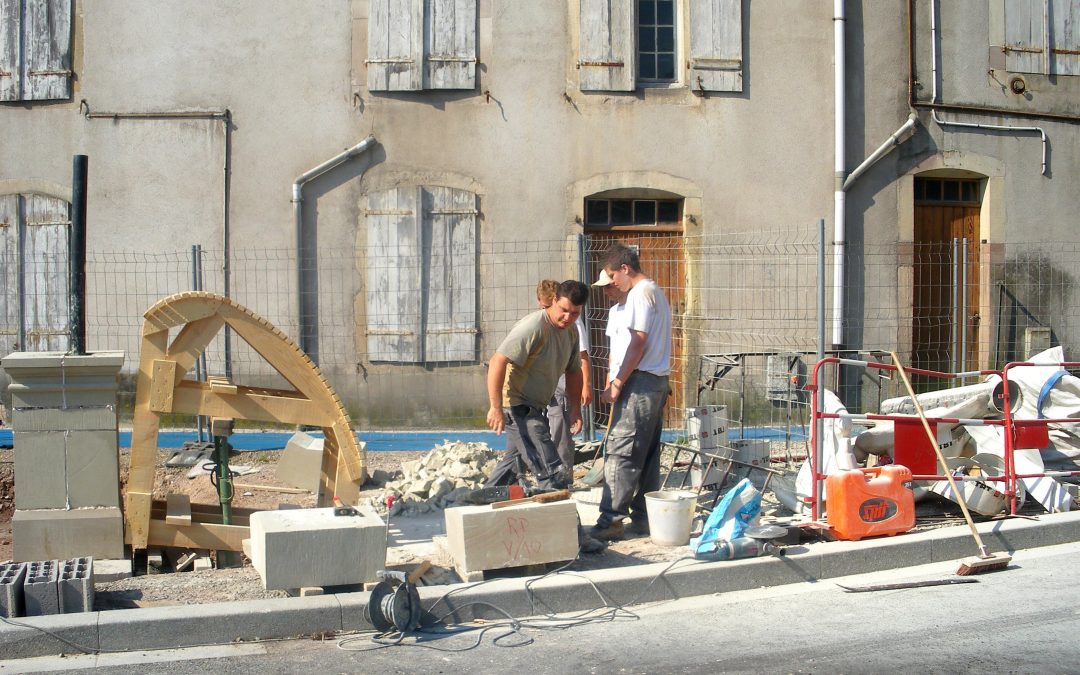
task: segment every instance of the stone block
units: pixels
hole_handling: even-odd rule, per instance
[[[17,561],[74,558],[90,556],[107,559],[119,559],[124,557],[123,518],[119,507],[68,510],[56,509],[27,511],[16,510],[12,518],[13,538],[13,558]]]
[[[490,505],[457,507],[445,510],[447,544],[459,573],[466,574],[488,570],[568,560],[575,558],[578,552],[577,526],[578,522],[576,503],[572,499],[544,504],[531,502],[499,509],[492,509]]]
[[[14,434],[15,470],[15,507],[20,510],[41,509],[62,509],[67,507],[66,462],[66,440],[64,432],[38,432],[19,432]]]
[[[6,563],[0,565],[0,616],[7,618],[13,618],[23,616],[24,612],[24,591],[23,587],[28,565],[24,563]]]
[[[36,616],[56,614],[60,613],[57,587],[58,573],[58,561],[54,560],[32,562],[28,564],[23,590],[24,594],[24,607],[26,616]]]
[[[68,505],[72,508],[95,507],[120,507],[120,501],[117,432],[110,430],[95,431],[74,431],[68,434],[66,440],[66,464]]]
[[[132,561],[125,559],[95,559],[93,565],[93,571],[94,583],[106,583],[132,577]]]
[[[335,516],[332,508],[255,512],[250,518],[251,560],[268,590],[353,584],[376,580],[376,571],[385,568],[386,546],[385,522],[370,513],[353,516]]]
[[[58,578],[57,582],[60,613],[67,613],[88,612],[93,610],[95,594],[92,557],[81,557],[60,562]]]
[[[18,409],[11,412],[11,426],[15,433],[37,431],[117,431],[117,417],[113,406],[62,409],[58,408],[40,408]]]
[[[76,355],[59,352],[15,352],[0,360],[0,364],[11,379],[9,387],[13,408],[54,408],[107,407],[116,405],[117,378],[124,359],[124,352],[100,352],[83,355]]]
[[[313,493],[318,492],[322,469],[323,439],[316,438],[299,431],[290,438],[278,463],[276,476],[278,480],[290,486],[308,490]]]

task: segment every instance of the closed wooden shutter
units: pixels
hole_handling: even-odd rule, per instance
[[[0,0],[0,101],[8,101],[21,100],[21,63],[19,55],[20,50],[21,20],[21,0]]]
[[[1050,0],[1046,6],[1043,0],[1004,0],[1005,16],[1006,69],[1011,72],[1065,75],[1080,75],[1080,0]]]
[[[690,53],[690,86],[693,90],[716,91],[742,91],[742,23],[741,0],[693,0],[689,3]]]
[[[23,299],[26,342],[21,348],[25,351],[67,351],[69,347],[69,247],[70,209],[67,202],[59,198],[31,194],[23,196],[24,224],[22,231],[25,237],[22,247],[23,255],[24,295]]]
[[[476,53],[476,18],[477,0],[426,0],[425,15],[425,88],[436,89],[475,89]]]
[[[372,91],[406,91],[421,90],[423,83],[422,56],[424,32],[423,18],[424,0],[370,0],[368,26],[368,88]]]
[[[635,3],[630,0],[580,0],[579,29],[579,52],[577,66],[579,73],[579,86],[582,91],[632,91],[635,87],[634,55]]]
[[[368,361],[415,363],[421,361],[422,281],[420,220],[417,216],[419,201],[417,187],[405,187],[370,193],[367,198],[366,293],[367,337]]]
[[[19,283],[18,224],[19,194],[0,195],[0,287],[0,343],[0,354],[5,355],[17,349],[20,316],[19,305]]]
[[[469,191],[445,187],[429,187],[424,190],[425,259],[427,263],[424,360],[429,363],[477,360],[477,314],[476,195]]]

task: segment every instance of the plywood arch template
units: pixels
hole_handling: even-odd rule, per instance
[[[136,391],[128,482],[125,502],[126,538],[134,549],[145,549],[148,544],[170,545],[174,537],[160,527],[152,527],[151,516],[160,415],[173,413],[300,424],[322,427],[325,437],[318,502],[322,507],[330,504],[335,495],[347,503],[355,503],[367,472],[364,455],[342,403],[316,365],[290,338],[257,314],[224,296],[203,292],[185,292],[164,298],[144,313]],[[183,379],[197,359],[226,324],[267,361],[294,389],[284,390],[240,386],[216,380],[205,382]],[[195,522],[185,532],[199,535]],[[169,341],[170,330],[179,328],[175,338]],[[232,548],[209,545],[202,548]]]

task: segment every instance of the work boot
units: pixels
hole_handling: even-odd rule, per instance
[[[624,538],[624,527],[621,521],[614,521],[607,524],[598,523],[587,533],[592,537],[606,541],[619,540]]]
[[[607,543],[597,539],[585,533],[583,528],[579,524],[578,531],[579,549],[581,553],[590,554],[601,554],[607,547]]]
[[[629,526],[625,526],[625,533],[629,536],[633,538],[647,537],[650,536],[650,528],[647,520],[632,520]]]

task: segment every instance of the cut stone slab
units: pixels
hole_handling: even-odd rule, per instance
[[[64,432],[18,432],[14,434],[15,456],[15,507],[20,510],[43,509],[63,509],[67,507],[66,438]]]
[[[290,486],[310,491],[314,494],[318,492],[322,468],[322,461],[324,440],[316,438],[302,432],[298,432],[289,439],[278,463],[276,476],[278,480]]]
[[[377,580],[376,572],[385,567],[386,549],[386,531],[384,521],[370,513],[353,516],[334,516],[334,508],[318,508],[255,512],[250,519],[251,559],[267,590],[285,590],[305,587],[356,584]]]
[[[61,408],[19,409],[12,411],[12,421],[11,426],[14,432],[51,431],[117,431],[117,420],[114,406],[96,407],[60,409]]]
[[[132,577],[132,561],[125,559],[113,559],[107,560],[95,559],[93,566],[94,583],[106,583],[123,579]]]
[[[119,508],[102,508],[69,510],[57,509],[34,510],[28,511],[16,510],[12,518],[13,538],[13,558],[17,561],[36,561],[54,559],[67,559],[91,556],[106,559],[119,559],[124,557],[123,538],[123,517]]]
[[[493,510],[490,505],[456,507],[445,510],[447,545],[459,572],[463,576],[482,571],[570,560],[578,554],[577,526],[578,522],[576,502],[572,499],[544,504],[529,503]]]
[[[124,362],[124,352],[97,352],[84,355],[77,355],[61,352],[17,352],[4,356],[0,364],[11,379],[9,387],[13,408],[55,408],[64,409],[88,407],[115,407],[119,372]]]
[[[118,440],[116,430],[98,431],[73,431],[66,435],[66,470],[68,505],[72,508],[95,507],[120,507],[118,452]]]

